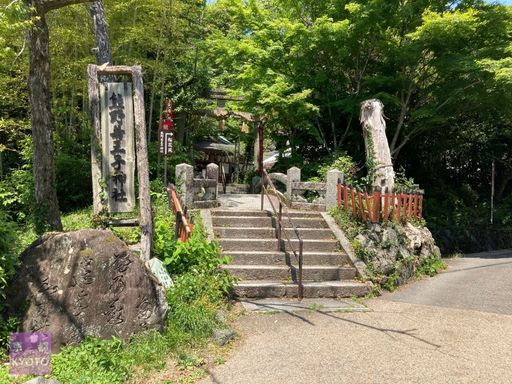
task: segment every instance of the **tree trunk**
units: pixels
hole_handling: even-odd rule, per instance
[[[383,105],[381,101],[376,99],[364,101],[361,105],[360,121],[362,125],[365,143],[368,174],[374,188],[379,186],[384,191],[386,187],[391,192],[394,187],[394,173],[388,141],[386,135],[386,124],[383,115]]]
[[[50,91],[49,87],[50,77],[49,36],[48,27],[46,23],[43,5],[40,0],[30,2],[35,8],[38,17],[34,19],[32,28],[29,35],[30,45],[29,73],[28,84],[30,94],[31,116],[33,143],[33,171],[35,187],[36,222],[38,233],[48,229],[53,230],[62,230],[59,208],[55,186],[54,153],[53,132],[50,100]]]
[[[109,63],[113,66],[112,57],[112,50],[110,44],[104,10],[103,1],[97,0],[90,6],[89,12],[94,32],[96,44],[95,51],[97,65],[101,65],[105,63]]]

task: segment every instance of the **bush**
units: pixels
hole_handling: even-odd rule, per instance
[[[7,348],[9,333],[15,330],[18,322],[12,318],[6,318],[3,313],[4,309],[5,292],[9,280],[14,274],[18,259],[15,249],[16,239],[15,224],[9,221],[7,216],[4,212],[0,211],[0,357]]]
[[[17,261],[17,256],[15,253],[14,247],[16,243],[16,229],[15,224],[10,221],[4,212],[0,211],[0,298],[4,299],[5,295],[4,291],[7,285],[7,281],[14,273]],[[0,304],[0,310],[2,304],[3,299]]]
[[[29,167],[26,167],[12,171],[4,179],[0,181],[0,209],[10,214],[13,219],[20,223],[24,223],[29,216],[33,201],[33,178],[32,173]]]

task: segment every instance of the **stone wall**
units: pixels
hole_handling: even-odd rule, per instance
[[[440,252],[430,231],[425,227],[417,227],[410,223],[403,224],[390,223],[381,225],[377,224],[367,226],[365,230],[358,234],[352,243],[355,249],[356,255],[366,263],[369,274],[376,283],[391,286],[402,285],[414,276],[417,269],[421,265],[440,257]]]

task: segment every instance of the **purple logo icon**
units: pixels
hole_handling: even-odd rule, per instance
[[[10,366],[9,373],[13,375],[43,375],[51,373],[51,333],[37,332],[35,333],[14,333],[10,335]]]

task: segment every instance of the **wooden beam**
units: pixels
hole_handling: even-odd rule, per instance
[[[91,140],[91,168],[92,176],[93,198],[93,213],[96,215],[100,214],[104,208],[104,206],[101,198],[103,190],[101,186],[102,173],[101,168],[102,145],[101,134],[100,113],[99,96],[98,81],[97,66],[95,65],[89,64],[87,68],[88,76],[88,82],[89,104],[91,124],[92,131]]]
[[[100,75],[132,75],[133,73],[133,68],[135,68],[136,67],[125,66],[119,65],[121,66],[98,66],[97,71],[99,76]]]
[[[139,220],[137,219],[111,219],[108,223],[109,228],[110,227],[134,227],[139,225]]]
[[[141,241],[141,258],[146,261],[150,259],[153,236],[153,221],[151,205],[149,175],[146,127],[144,113],[144,94],[142,73],[142,69],[139,65],[132,67],[132,77],[134,92],[133,96],[135,123],[136,141],[137,164],[139,187],[140,215]]]

